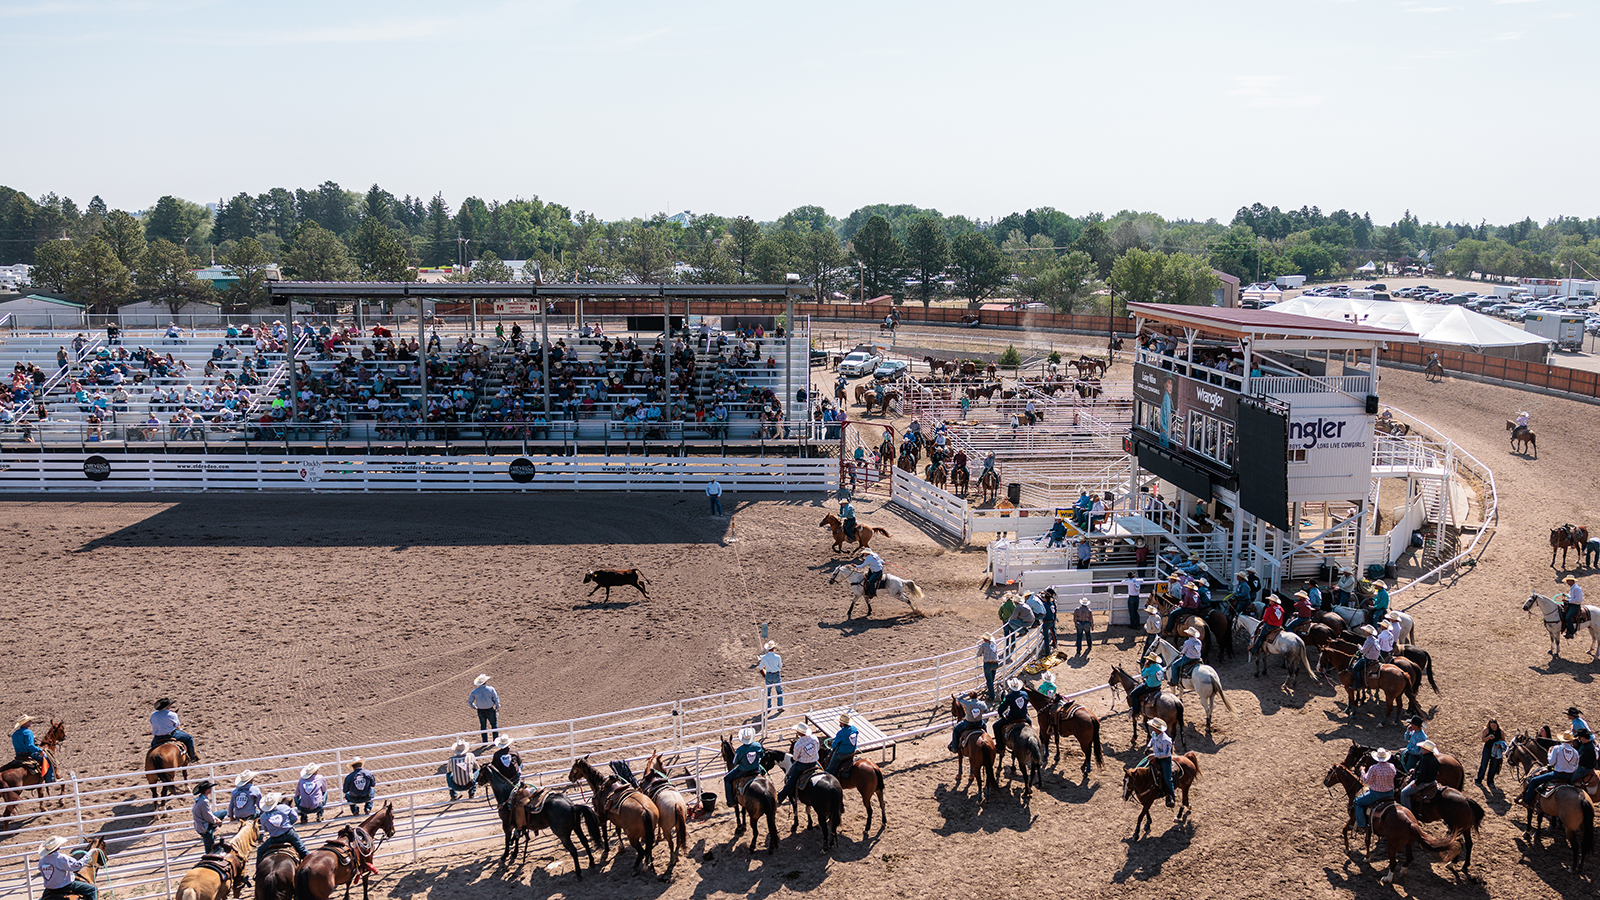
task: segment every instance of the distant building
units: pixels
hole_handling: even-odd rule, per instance
[[[44,293],[33,293],[0,302],[0,319],[5,319],[6,326],[57,328],[82,328],[86,321],[85,308],[83,304],[76,303],[61,297]]]
[[[1240,279],[1225,272],[1213,269],[1213,274],[1217,276],[1222,283],[1220,287],[1213,291],[1213,305],[1218,307],[1237,308],[1240,302]]]

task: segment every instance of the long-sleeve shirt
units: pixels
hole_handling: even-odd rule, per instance
[[[1369,636],[1364,640],[1361,652],[1363,657],[1371,661],[1377,661],[1380,657],[1380,647],[1377,638]]]
[[[820,757],[820,743],[815,736],[808,735],[801,735],[795,739],[793,754],[795,761],[802,764],[814,764],[818,762]]]
[[[994,641],[990,640],[985,640],[978,644],[977,654],[984,663],[999,663],[999,653],[998,648]]]
[[[270,837],[278,837],[292,830],[299,820],[295,811],[287,805],[282,803],[262,813],[259,820],[262,830]]]
[[[1396,768],[1390,762],[1379,762],[1367,769],[1362,775],[1362,781],[1367,788],[1376,793],[1393,792],[1396,774]]]
[[[326,780],[321,774],[313,774],[307,777],[299,779],[296,786],[295,795],[295,801],[298,808],[312,810],[319,809],[325,804],[327,793]]]
[[[981,698],[962,698],[958,701],[963,708],[965,721],[982,721],[989,709],[987,704]]]
[[[1421,752],[1416,748],[1423,742],[1429,739],[1421,728],[1406,733],[1406,753],[1417,754]]]
[[[193,806],[192,812],[194,829],[198,832],[204,832],[221,824],[221,820],[214,812],[209,794],[203,794],[197,798]]]
[[[94,857],[92,853],[76,859],[58,849],[41,857],[38,864],[38,869],[44,881],[44,888],[48,890],[66,887],[74,881],[76,873],[90,863]]]
[[[1074,609],[1073,617],[1075,625],[1093,625],[1093,610],[1089,607],[1080,605]]]
[[[1579,752],[1569,744],[1559,744],[1552,748],[1549,754],[1549,763],[1553,770],[1559,773],[1568,774],[1575,772],[1579,766]]]
[[[153,736],[163,737],[171,734],[182,726],[176,713],[169,709],[154,711],[149,718]]]
[[[1376,643],[1381,651],[1387,653],[1393,651],[1395,646],[1395,634],[1387,628],[1379,631],[1375,638]]]
[[[1201,659],[1203,655],[1203,651],[1201,642],[1198,638],[1190,637],[1185,642],[1182,649],[1183,655],[1193,660]]]
[[[1165,672],[1159,663],[1152,662],[1142,670],[1141,674],[1147,687],[1154,688],[1160,688]]]
[[[1149,740],[1148,747],[1153,758],[1171,758],[1173,743],[1172,739],[1163,731],[1155,731]]]
[[[34,757],[41,754],[42,750],[37,743],[34,735],[30,728],[25,726],[13,732],[11,736],[15,755],[19,757]]]
[[[496,690],[488,684],[483,684],[475,688],[469,695],[469,704],[472,708],[484,710],[491,709],[499,710],[500,702]]]
[[[347,800],[358,799],[367,799],[372,796],[375,786],[375,779],[372,774],[363,768],[355,770],[345,777],[342,786],[342,792]]]
[[[262,792],[251,783],[234,788],[230,795],[228,815],[236,819],[242,819],[257,815],[262,798]]]

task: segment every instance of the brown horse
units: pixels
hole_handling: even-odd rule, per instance
[[[1149,809],[1154,801],[1165,796],[1164,788],[1158,783],[1158,776],[1151,765],[1124,768],[1124,802],[1136,796],[1142,806],[1142,810],[1136,821],[1132,837],[1137,840],[1141,821],[1146,825],[1146,836],[1154,822]],[[1190,811],[1189,789],[1200,776],[1199,760],[1193,750],[1172,758],[1174,791],[1181,791],[1181,801],[1177,818],[1182,818]]]
[[[936,462],[930,462],[925,471],[926,479],[932,486],[943,490],[947,482],[947,475],[943,465]]]
[[[186,747],[179,741],[170,739],[148,750],[143,765],[147,781],[150,785],[152,800],[158,800],[163,797],[183,793],[179,783],[187,779],[187,767],[194,760],[189,757]]]
[[[963,763],[970,764],[967,787],[969,790],[976,780],[980,804],[994,788],[996,782],[994,766],[996,753],[995,743],[985,727],[969,729],[958,746],[958,768],[955,783],[957,788],[961,788],[961,774]],[[964,718],[965,714],[957,695],[951,695],[951,714],[959,720]]]
[[[1165,721],[1168,727],[1168,734],[1186,748],[1183,704],[1176,695],[1164,689],[1153,695],[1147,696],[1142,700],[1140,711],[1130,711],[1130,724],[1133,730],[1131,741],[1137,744],[1139,736],[1139,725],[1153,718]],[[1117,690],[1130,694],[1141,682],[1129,675],[1119,666],[1114,665],[1108,682],[1114,697]],[[1145,729],[1148,735],[1150,729],[1147,723]]]
[[[201,862],[182,877],[174,900],[222,900],[230,894],[237,898],[243,885],[249,856],[258,843],[259,833],[256,821],[250,820],[245,822],[223,851],[203,856]]]
[[[1583,526],[1575,526],[1568,524],[1551,530],[1550,535],[1550,545],[1552,549],[1551,567],[1555,567],[1555,555],[1557,550],[1561,551],[1562,561],[1562,569],[1567,568],[1567,550],[1576,550],[1580,555],[1581,560],[1589,537],[1588,529]]]
[[[1515,421],[1506,420],[1506,430],[1511,433],[1510,441],[1513,452],[1527,453],[1531,449],[1535,460],[1537,457],[1537,447],[1536,434],[1529,428],[1525,428],[1519,431]],[[1522,449],[1518,451],[1516,449],[1518,443],[1522,443]]]
[[[1460,761],[1448,753],[1437,751],[1435,756],[1441,766],[1435,783],[1443,787],[1450,787],[1461,791],[1464,781],[1464,769]],[[1363,746],[1353,741],[1342,764],[1352,770],[1370,767],[1373,762],[1370,754],[1374,748]]]
[[[736,845],[738,837],[744,833],[747,821],[751,830],[750,853],[755,854],[759,843],[760,819],[764,816],[767,821],[768,832],[767,847],[769,853],[775,853],[778,845],[776,822],[777,792],[765,774],[758,774],[742,780],[736,780],[734,810],[736,818],[736,830],[730,842],[730,850]],[[721,741],[721,750],[725,765],[731,769],[734,763],[733,746],[724,737]]]
[[[369,876],[372,872],[371,863],[382,840],[392,838],[395,832],[393,802],[386,802],[383,808],[367,818],[358,826],[346,826],[339,831],[337,837],[315,850],[311,850],[296,868],[294,878],[296,900],[329,900],[338,885],[347,885],[358,879],[363,889],[363,900],[369,897]],[[373,836],[381,831],[384,837],[374,840]]]
[[[970,473],[965,467],[954,467],[950,476],[951,485],[960,496],[964,498],[968,495],[970,486]]]
[[[1442,861],[1450,863],[1461,850],[1461,841],[1452,834],[1440,840],[1429,837],[1413,814],[1397,802],[1379,803],[1374,809],[1370,821],[1369,835],[1383,838],[1389,861],[1386,874],[1380,881],[1387,886],[1403,879],[1406,871],[1414,861],[1414,847],[1419,844],[1429,850],[1440,853]],[[1405,865],[1397,863],[1400,850],[1405,850]]]
[[[882,825],[887,825],[887,815],[885,801],[885,777],[880,767],[865,757],[855,756],[835,775],[845,790],[854,789],[859,792],[865,810],[866,820],[863,834],[870,832],[873,819],[872,799],[876,796]],[[825,768],[831,763],[831,747],[824,741],[824,749],[820,764]]]
[[[1421,823],[1443,821],[1453,835],[1460,835],[1462,841],[1461,872],[1471,881],[1478,881],[1470,872],[1472,834],[1480,829],[1485,814],[1481,805],[1467,797],[1456,788],[1440,786],[1430,799],[1412,798],[1413,815]],[[1364,786],[1354,773],[1343,765],[1336,765],[1330,769],[1324,780],[1324,787],[1343,786],[1351,803]],[[1343,831],[1343,836],[1346,852],[1350,850],[1350,834],[1354,827],[1354,805],[1349,808],[1349,817]],[[1366,851],[1370,857],[1372,833],[1369,829],[1367,833]]]
[[[646,763],[645,772],[640,781],[640,788],[656,803],[661,842],[669,848],[670,860],[665,875],[670,876],[681,854],[687,854],[687,824],[689,813],[688,802],[680,792],[670,786],[670,779],[666,774],[665,764],[661,761],[659,752],[654,752]]]
[[[1027,696],[1037,713],[1039,738],[1044,752],[1048,755],[1052,737],[1055,738],[1055,764],[1059,765],[1062,742],[1069,735],[1078,740],[1084,758],[1082,770],[1086,779],[1094,761],[1104,766],[1098,717],[1080,704],[1057,697],[1051,698],[1029,688]]]
[[[602,776],[589,762],[587,756],[574,761],[567,777],[569,781],[576,782],[580,780],[587,782],[593,795],[594,806],[600,817],[602,841],[609,845],[609,838],[605,826],[608,822],[616,826],[620,840],[624,838],[636,852],[635,876],[647,865],[654,873],[653,852],[657,830],[657,808],[651,799],[616,775]]]
[[[1562,825],[1572,852],[1572,865],[1575,873],[1581,873],[1586,856],[1594,850],[1594,809],[1589,797],[1582,789],[1572,785],[1558,785],[1547,794],[1541,794],[1528,809],[1528,824],[1532,842],[1537,846],[1541,841],[1543,821],[1546,816]]]
[[[1000,478],[994,470],[986,470],[979,479],[979,488],[983,499],[991,502],[996,499],[1000,485]]]
[[[50,770],[59,777],[59,768],[55,758],[57,749],[64,742],[66,734],[63,721],[52,721],[49,728],[38,742],[45,755],[44,768],[24,764],[15,760],[0,772],[0,834],[7,830],[15,807],[22,802],[23,789],[35,785],[45,785],[39,789],[39,809],[42,814],[45,810],[45,800],[50,791],[50,785],[44,783],[45,773]],[[58,794],[64,793],[64,786],[57,777],[56,786]]]
[[[1533,769],[1546,765],[1548,761],[1548,753],[1525,730],[1518,733],[1509,743],[1505,756],[1505,765],[1514,771],[1519,782],[1525,784],[1529,775]]]
[[[855,386],[854,391],[855,404],[866,406],[869,413],[875,399],[875,393],[871,385],[863,383]]]
[[[257,861],[254,878],[254,900],[295,900],[295,872],[300,859],[292,846],[284,845]]]
[[[882,395],[879,403],[880,409],[880,414],[887,416],[890,412],[890,407],[891,403],[898,403],[902,398],[901,392],[897,390],[885,390]],[[869,399],[866,412],[870,414],[872,410],[873,404]]]
[[[834,553],[844,552],[843,545],[848,539],[845,534],[842,521],[832,512],[826,514],[818,526],[828,528],[833,532]],[[854,539],[858,550],[868,549],[872,538],[875,534],[885,537],[890,537],[889,533],[884,528],[862,525],[858,524]]]

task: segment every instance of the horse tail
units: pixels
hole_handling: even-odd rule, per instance
[[[1198,762],[1198,757],[1194,751],[1188,751],[1184,756],[1192,764],[1194,771],[1193,781],[1197,782],[1201,774],[1201,769]]]
[[[310,889],[310,869],[304,866],[297,866],[294,876],[294,892],[295,900],[319,900]]]
[[[1581,835],[1581,848],[1586,855],[1594,851],[1594,809],[1593,804],[1585,804],[1582,809]]]
[[[644,832],[642,842],[644,855],[648,857],[653,853],[658,825],[658,816],[657,811],[652,804],[643,809],[644,817]]]
[[[867,529],[886,538],[891,536],[887,530],[881,527],[872,526]]]
[[[1216,696],[1223,701],[1225,708],[1231,712],[1235,711],[1222,688],[1220,680],[1215,683]],[[1309,662],[1307,666],[1309,670]]]
[[[1421,844],[1431,851],[1438,852],[1448,851],[1455,848],[1459,839],[1455,831],[1450,831],[1440,838],[1433,838],[1424,831],[1415,819],[1411,818],[1407,822],[1413,841]]]
[[[1485,816],[1485,811],[1481,805],[1475,800],[1469,798],[1468,802],[1473,816],[1472,831],[1481,831],[1481,823]]]
[[[1313,679],[1317,679],[1317,675],[1312,669],[1309,662],[1309,651],[1307,646],[1302,643],[1299,649],[1299,656],[1304,667],[1307,672]]]
[[[1096,761],[1103,769],[1104,763],[1103,764],[1102,744],[1100,734],[1100,723],[1098,717],[1092,719],[1092,745]]]
[[[594,844],[608,850],[609,846],[608,841],[603,840],[598,817],[594,809],[586,804],[575,804],[574,808],[580,818],[582,824],[588,831]]]
[[[923,599],[924,595],[921,589],[917,586],[915,582],[907,579],[904,583],[906,592],[909,597],[914,600]]]
[[[1425,659],[1426,664],[1424,668],[1424,672],[1427,678],[1429,685],[1436,694],[1440,693],[1434,678],[1432,663],[1430,654]]]

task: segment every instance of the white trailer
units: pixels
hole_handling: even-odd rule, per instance
[[[1582,350],[1585,319],[1583,315],[1568,313],[1551,312],[1530,314],[1524,321],[1524,330],[1531,334],[1543,337],[1555,343],[1560,349],[1573,350]]]

